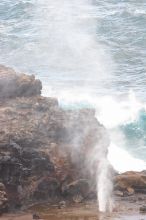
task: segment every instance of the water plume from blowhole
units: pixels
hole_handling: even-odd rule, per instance
[[[80,80],[82,89],[84,89],[89,96],[88,92],[96,81],[96,86],[101,85],[105,80],[109,80],[112,74],[114,68],[114,64],[110,55],[107,47],[98,42],[96,31],[98,19],[96,13],[97,4],[91,0],[76,0],[72,1],[64,0],[59,1],[55,0],[50,0],[46,1],[42,0],[38,0],[38,10],[37,17],[40,12],[41,21],[40,19],[41,25],[39,25],[40,31],[37,53],[40,54],[44,48],[46,52],[42,54],[50,73],[63,77],[72,82]],[[99,163],[97,167],[96,177],[97,185],[97,194],[100,211],[111,211],[112,183],[108,175],[109,163],[107,159],[107,155],[100,153],[102,147],[102,143],[98,148],[97,154],[94,155]],[[44,7],[43,13],[39,10]],[[42,48],[40,53],[39,48]],[[95,150],[96,152],[96,145]]]

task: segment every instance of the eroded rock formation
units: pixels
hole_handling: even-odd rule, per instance
[[[94,184],[94,174],[97,170],[98,160],[96,160],[96,165],[88,162],[93,160],[92,155],[95,145],[99,144],[101,148],[105,148],[105,155],[107,152],[107,148],[109,141],[107,133],[104,127],[99,123],[95,117],[95,111],[92,109],[70,110],[65,110],[60,107],[56,98],[47,98],[41,96],[41,90],[42,86],[40,81],[33,76],[17,73],[11,69],[0,65],[0,181],[5,185],[9,201],[9,207],[19,207],[22,205],[41,200],[57,201],[62,197],[69,194],[67,189],[74,186],[74,191],[69,190],[72,197],[73,191],[76,195],[79,188],[81,188],[81,184],[87,188],[86,192],[90,192],[90,186]],[[84,197],[87,195],[80,195]]]
[[[16,73],[13,69],[0,65],[0,99],[10,98],[23,97],[27,97],[35,95],[40,95],[41,93],[42,85],[40,81],[41,80],[36,80],[34,75],[30,76],[29,76],[25,74],[16,74]]]
[[[131,195],[137,192],[140,193],[146,193],[146,171],[140,172],[128,171],[130,172],[126,172],[119,175],[115,176],[114,183],[115,190],[118,190],[123,193],[119,195],[123,196],[126,195]]]

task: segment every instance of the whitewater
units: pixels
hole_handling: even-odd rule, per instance
[[[145,50],[146,30],[145,26],[146,20],[146,5],[145,1],[128,1],[86,0],[18,0],[12,1],[6,0],[0,0],[0,63],[14,68],[19,71],[33,73],[43,81],[43,95],[48,96],[56,96],[59,100],[59,104],[64,108],[73,108],[92,107],[96,109],[96,115],[98,119],[108,130],[111,142],[109,148],[108,159],[115,169],[121,172],[132,170],[138,171],[146,169],[146,94],[145,90],[146,72],[146,57]]]

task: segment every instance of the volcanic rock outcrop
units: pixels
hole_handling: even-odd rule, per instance
[[[139,172],[129,171],[130,172],[126,172],[119,175],[116,175],[114,180],[114,184],[115,190],[120,190],[118,191],[122,192],[121,196],[127,195],[131,195],[135,193],[146,193],[146,171]]]
[[[56,98],[49,98],[41,96],[42,83],[33,76],[17,73],[11,69],[0,65],[0,181],[5,185],[9,203],[9,207],[14,208],[29,204],[36,201],[42,201],[46,200],[51,202],[60,200],[63,197],[75,196],[72,193],[78,194],[82,184],[88,190],[83,190],[87,194],[95,183],[94,178],[98,164],[98,154],[97,159],[93,164],[93,150],[96,145],[100,145],[101,148],[105,149],[105,155],[107,152],[107,148],[109,141],[107,133],[104,127],[99,123],[95,117],[95,113],[94,109],[65,110],[60,107]],[[67,190],[72,187],[73,190]],[[86,195],[80,195],[83,197]]]

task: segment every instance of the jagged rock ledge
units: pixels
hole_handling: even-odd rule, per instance
[[[11,69],[0,65],[0,155],[0,182],[4,184],[2,196],[0,196],[0,211],[23,206],[28,205],[37,201],[46,201],[55,202],[64,199],[72,199],[75,201],[80,201],[94,191],[95,181],[95,173],[97,169],[92,162],[92,168],[89,162],[93,160],[93,148],[99,143],[102,148],[105,148],[105,155],[107,152],[107,148],[109,141],[107,133],[104,127],[99,123],[95,117],[95,112],[93,109],[69,110],[65,110],[60,107],[56,98],[48,98],[41,96],[42,83],[33,76],[17,73]]]
[[[17,74],[13,69],[0,65],[0,100],[3,99],[10,98],[23,97],[27,97],[39,95],[41,94],[42,85],[40,81],[41,80],[36,80],[34,75],[28,76],[30,75],[23,74],[21,73]]]

